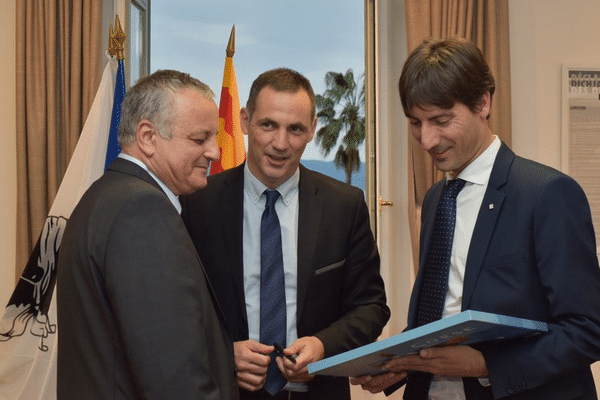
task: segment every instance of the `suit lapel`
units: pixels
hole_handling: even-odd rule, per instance
[[[108,169],[114,171],[134,176],[143,180],[147,182],[156,187],[164,193],[164,192],[156,180],[143,168],[131,161],[121,158],[117,157],[110,165]]]
[[[475,286],[496,225],[497,220],[503,205],[506,195],[501,189],[507,181],[511,165],[514,159],[514,153],[503,143],[495,160],[486,192],[484,196],[474,229],[468,253],[464,282],[462,308],[466,311],[469,307]]]
[[[297,266],[297,318],[299,321],[305,301],[308,285],[313,272],[313,267],[322,216],[324,201],[318,194],[318,187],[315,180],[307,169],[300,165],[299,202]]]
[[[244,297],[243,274],[243,206],[244,164],[235,168],[224,183],[224,188],[219,194],[219,203],[221,220],[219,229],[222,230],[222,236],[225,240],[221,250],[230,255],[231,265],[222,267],[230,269],[231,274],[233,281],[233,287],[230,292],[237,294],[238,299],[237,303],[243,316],[247,317]]]

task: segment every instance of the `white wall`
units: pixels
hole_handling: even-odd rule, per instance
[[[1,257],[0,270],[0,310],[3,310],[14,288],[14,273],[16,242],[15,234],[16,218],[16,109],[15,45],[16,1],[4,1],[0,7],[0,38],[0,55],[0,71],[4,71],[0,75],[0,118],[3,127],[0,136],[0,252]]]
[[[511,59],[513,148],[518,154],[556,168],[560,169],[561,139],[560,135],[561,121],[561,64],[593,64],[600,65],[600,2],[596,0],[509,0],[509,8]]]

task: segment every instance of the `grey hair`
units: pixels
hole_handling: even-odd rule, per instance
[[[166,140],[171,139],[172,135],[171,128],[175,95],[182,90],[189,89],[197,91],[206,99],[214,101],[215,95],[209,86],[186,73],[172,70],[158,70],[152,74],[137,81],[137,83],[127,91],[122,104],[122,114],[118,137],[119,146],[123,146],[134,142],[136,135],[136,129],[139,122],[145,119],[149,120],[157,127],[159,135]]]

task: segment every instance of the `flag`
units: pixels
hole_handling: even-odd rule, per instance
[[[233,61],[235,37],[235,25],[232,29],[227,48],[219,110],[219,132],[217,137],[217,141],[220,152],[220,160],[211,162],[210,175],[215,174],[236,166],[244,162],[246,157],[244,138],[241,128],[239,95]]]
[[[121,150],[118,141],[118,132],[121,120],[122,104],[126,91],[125,82],[124,63],[123,59],[119,59],[114,93],[113,103],[107,148],[106,152],[104,172],[109,167],[113,160],[117,157]]]
[[[108,158],[107,147],[110,135],[117,133],[119,120],[115,126],[110,113],[114,109],[113,102],[122,101],[122,96],[116,96],[115,92],[125,93],[124,79],[120,81],[116,78],[117,70],[123,70],[122,61],[109,57],[100,85],[74,152],[43,228],[42,232],[0,321],[0,400],[56,399],[56,367],[57,345],[56,306],[52,300],[55,290],[57,256],[65,226],[73,209],[89,186],[102,175]],[[111,154],[111,162],[117,154]],[[117,127],[114,131],[108,128]]]

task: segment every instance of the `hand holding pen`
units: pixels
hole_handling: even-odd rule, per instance
[[[316,336],[306,336],[298,339],[285,349],[288,354],[284,353],[284,350],[279,345],[279,350],[277,350],[277,345],[273,345],[282,357],[276,358],[277,365],[281,372],[289,381],[296,382],[306,382],[311,380],[313,376],[309,375],[307,366],[311,363],[319,360],[323,358],[325,353],[323,344]],[[294,359],[292,361],[290,357]]]
[[[275,350],[274,350],[279,356],[284,357],[291,361],[292,363],[296,364],[295,355],[288,355],[284,353],[284,349],[280,343],[276,342],[274,344]]]

